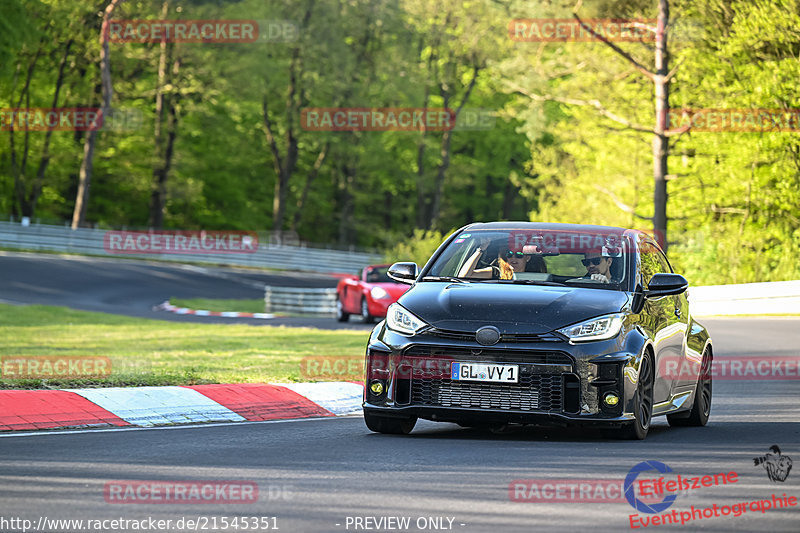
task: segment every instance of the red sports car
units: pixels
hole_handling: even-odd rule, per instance
[[[409,285],[396,282],[389,278],[387,272],[390,265],[371,265],[364,268],[359,276],[354,275],[340,280],[337,287],[337,320],[341,322],[348,321],[350,314],[360,315],[365,322],[370,323],[376,318],[385,318],[388,307],[410,288]]]

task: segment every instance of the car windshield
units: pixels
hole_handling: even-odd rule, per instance
[[[388,275],[388,266],[383,266],[379,267],[368,267],[366,273],[366,281],[370,283],[396,283]]]
[[[468,230],[460,234],[450,243],[423,277],[423,281],[447,280],[455,278],[472,282],[558,285],[620,290],[626,282],[626,260],[630,246],[620,230],[565,230],[510,229],[506,230]]]

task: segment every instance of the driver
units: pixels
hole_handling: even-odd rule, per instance
[[[613,281],[610,269],[613,259],[598,252],[585,252],[584,259],[580,260],[588,272],[582,278],[588,278],[605,283],[609,283]]]

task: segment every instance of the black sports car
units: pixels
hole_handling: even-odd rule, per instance
[[[692,318],[686,294],[688,281],[674,271],[658,244],[644,232],[613,227],[515,222],[474,223],[455,232],[436,251],[421,271],[415,263],[395,263],[388,272],[392,278],[413,285],[388,311],[387,318],[373,329],[367,348],[364,418],[370,430],[383,433],[409,433],[418,419],[455,422],[464,426],[499,426],[507,424],[595,424],[606,428],[622,438],[645,439],[653,416],[666,415],[671,426],[704,426],[710,414],[712,345],[707,330]]]

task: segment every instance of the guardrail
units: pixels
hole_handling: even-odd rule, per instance
[[[376,254],[353,251],[345,251],[263,242],[259,242],[258,250],[254,253],[220,254],[110,254],[104,247],[104,237],[106,230],[99,229],[79,228],[74,230],[69,227],[39,224],[24,226],[18,223],[0,221],[0,248],[48,251],[116,257],[157,259],[167,261],[207,263],[317,272],[347,272],[354,273],[364,266],[381,260]]]
[[[729,285],[690,287],[688,291],[692,314],[698,316],[715,316],[781,314],[795,314],[800,315],[800,281],[785,281]]]
[[[759,315],[770,314],[791,314],[800,315],[800,281],[787,281],[747,284],[691,287],[688,291],[692,314],[699,317],[707,316]],[[335,316],[336,307],[336,290],[332,288],[324,289],[317,289],[265,286],[265,313],[288,313],[307,314],[319,316]]]
[[[336,288],[314,288],[280,287],[266,285],[265,290],[265,313],[294,313],[327,317],[333,317],[336,313]]]

